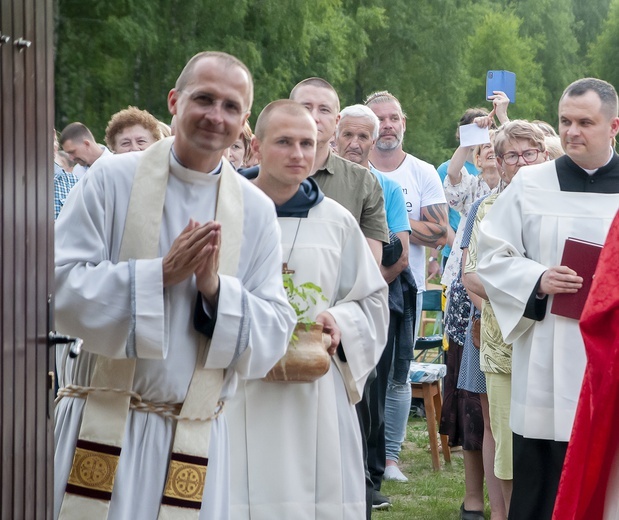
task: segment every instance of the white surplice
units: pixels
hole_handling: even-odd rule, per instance
[[[569,441],[586,362],[585,351],[577,320],[556,316],[550,312],[553,296],[549,297],[545,317],[540,322],[524,317],[525,308],[539,278],[548,267],[560,265],[565,241],[568,236],[602,244],[619,205],[619,194],[605,194],[561,191],[554,162],[522,168],[480,224],[478,273],[487,292],[505,341],[513,344],[512,379],[511,428],[515,433],[528,438]]]
[[[228,405],[227,414],[230,429],[232,486],[231,491],[232,515],[233,519],[357,520],[365,517],[365,482],[360,430],[355,407],[348,397],[343,377],[333,360],[329,372],[314,383],[278,383],[259,381],[241,382],[237,393]],[[354,384],[351,394],[360,394],[367,378],[378,361],[386,343],[388,321],[387,286],[356,222],[350,213],[334,201],[326,198],[311,210],[307,218],[281,218],[283,254],[296,284],[311,282],[320,286],[328,301],[318,301],[310,313],[311,318],[327,309],[334,317],[342,333],[342,344]]]
[[[282,288],[280,234],[272,202],[247,180],[240,178],[244,202],[243,233],[238,277],[220,276],[220,288],[215,327],[208,353],[204,359],[206,338],[193,329],[193,315],[197,292],[194,277],[164,290],[162,280],[162,258],[191,218],[201,223],[214,219],[219,176],[188,170],[170,156],[170,170],[160,233],[159,258],[126,262],[117,262],[132,184],[140,153],[128,153],[99,160],[72,191],[56,224],[56,327],[60,332],[84,338],[84,349],[77,360],[71,360],[59,349],[57,360],[61,387],[70,384],[89,386],[96,353],[115,358],[137,357],[133,389],[146,401],[182,404],[197,361],[209,368],[226,368],[222,397],[225,401],[233,395],[239,377],[262,377],[284,352],[295,318]],[[153,413],[130,411],[108,518],[149,520],[157,518],[174,432],[172,421]],[[229,518],[229,458],[225,412],[213,423],[201,519],[217,520]],[[55,512],[57,517],[73,457],[84,401],[78,398],[63,398],[56,409]],[[225,160],[222,167],[231,168]]]

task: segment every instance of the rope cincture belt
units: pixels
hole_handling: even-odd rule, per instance
[[[141,395],[135,392],[112,388],[91,387],[87,387],[76,385],[68,385],[59,389],[55,404],[65,397],[69,397],[85,399],[92,392],[111,392],[125,395],[130,397],[130,408],[137,411],[154,413],[160,416],[178,421],[201,422],[210,421],[216,419],[223,411],[225,402],[220,399],[217,403],[217,407],[212,415],[205,417],[191,417],[179,416],[183,403],[158,403],[144,400]]]
[[[98,356],[95,367],[84,396],[85,402],[73,462],[59,516],[60,520],[107,520],[116,472],[119,464],[126,424],[130,408],[168,414],[175,420],[174,437],[158,520],[198,520],[205,487],[212,422],[222,411],[221,393],[224,382],[224,368],[206,369],[205,362],[197,363],[180,413],[174,405],[144,402],[133,390],[136,358],[114,359]],[[158,258],[160,232],[170,167],[170,152],[174,138],[166,138],[154,144],[142,153],[133,183],[118,260]],[[215,217],[225,231],[221,236],[219,275],[236,276],[238,271],[244,218],[242,189],[238,173],[224,160],[218,184]],[[210,338],[203,337],[198,347],[205,357],[210,347]]]

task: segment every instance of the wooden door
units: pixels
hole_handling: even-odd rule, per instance
[[[52,206],[53,198],[52,139],[53,119],[52,0],[2,0],[0,11],[0,166],[1,170],[0,191],[0,328],[1,340],[0,363],[0,451],[2,459],[0,473],[0,519],[52,519],[53,442],[52,411],[49,400],[51,362],[47,339],[51,321],[48,304],[52,291],[53,219]]]

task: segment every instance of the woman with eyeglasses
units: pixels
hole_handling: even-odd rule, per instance
[[[444,272],[441,283],[449,288],[446,315],[446,331],[449,338],[449,356],[462,354],[455,378],[458,382],[457,388],[468,393],[461,392],[457,395],[472,397],[485,392],[485,380],[479,368],[474,371],[464,370],[471,377],[465,386],[459,385],[464,365],[479,366],[479,362],[463,353],[469,350],[473,350],[470,323],[472,315],[479,315],[479,310],[471,306],[470,299],[462,285],[460,269],[462,256],[461,243],[467,217],[475,201],[489,194],[498,188],[500,180],[493,143],[490,142],[475,146],[460,146],[455,152],[449,164],[444,184],[446,198],[451,207],[458,211],[462,216]],[[472,428],[477,435],[467,435],[468,440],[462,444],[464,453],[466,473],[465,484],[465,498],[461,508],[461,520],[476,520],[484,517],[479,514],[483,507],[483,460],[482,453],[484,426],[482,420],[483,414],[478,407],[475,415],[471,409],[464,420],[469,422],[465,426],[469,432]],[[492,510],[496,504],[502,504],[499,482],[491,477],[486,479]],[[480,173],[476,176],[471,174],[463,167],[466,159],[471,156]],[[442,432],[448,433],[451,443],[455,444],[455,428],[442,421]],[[452,406],[452,399],[447,396],[448,390],[446,384],[446,408]],[[472,438],[477,438],[479,443],[472,445]],[[459,350],[455,343],[463,345]],[[491,142],[495,131],[491,131]]]
[[[480,198],[489,194],[497,187],[501,178],[498,171],[495,152],[493,144],[494,131],[490,130],[491,142],[473,146],[461,146],[455,151],[449,164],[443,185],[449,206],[459,212],[462,218],[461,222],[455,236],[452,247],[452,252],[445,266],[445,270],[441,283],[449,287],[459,272],[461,259],[460,246],[465,221],[474,202]],[[469,157],[473,157],[473,162],[479,171],[478,175],[471,175],[463,165]]]
[[[480,223],[493,205],[502,190],[507,186],[522,167],[547,161],[548,157],[543,133],[537,125],[521,120],[516,120],[502,126],[495,135],[495,148],[501,181],[498,192],[485,198],[475,210],[471,210],[467,224],[471,231],[468,247],[463,254],[463,283],[469,292],[474,304],[482,306],[479,360],[480,369],[485,375],[487,394],[480,395],[484,414],[485,430],[489,432],[488,439],[484,438],[484,460],[486,473],[493,472],[500,484],[505,507],[504,512],[508,511],[511,497],[513,473],[512,468],[512,432],[509,426],[511,391],[511,346],[505,343],[484,288],[477,274],[477,240]]]

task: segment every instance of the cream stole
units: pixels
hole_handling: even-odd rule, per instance
[[[135,359],[112,359],[98,356],[90,387],[117,389],[121,392],[93,391],[88,394],[85,405],[73,463],[60,513],[60,520],[75,520],[86,518],[93,520],[107,519],[112,492],[128,415],[135,367]],[[196,366],[177,424],[165,488],[159,515],[159,519],[197,519],[200,511],[207,469],[211,424],[210,418],[216,409],[223,382],[223,370]],[[168,179],[171,148],[174,138],[168,138],[154,144],[144,152],[138,166],[133,184],[120,252],[119,261],[157,257],[162,216]],[[242,191],[237,173],[224,161],[218,190],[216,220],[222,224],[222,241],[220,251],[219,274],[235,276],[238,268],[243,227]]]

